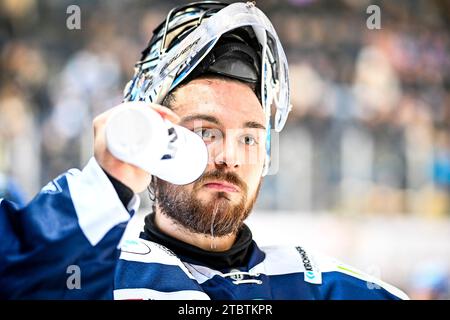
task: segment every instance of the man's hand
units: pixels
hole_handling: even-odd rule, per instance
[[[105,135],[105,129],[107,121],[117,107],[115,107],[97,116],[93,121],[94,133],[94,155],[98,163],[106,172],[126,185],[136,193],[143,192],[149,184],[151,179],[151,175],[145,171],[133,165],[124,162],[114,157],[108,150],[106,146]],[[166,119],[167,119],[173,123],[179,123],[179,117],[174,112],[167,108],[156,104],[151,104],[143,102],[128,102],[125,104],[140,104],[142,108],[152,108],[162,115]]]

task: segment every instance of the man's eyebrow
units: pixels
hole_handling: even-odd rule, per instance
[[[214,116],[205,114],[194,114],[182,118],[180,122],[180,123],[184,123],[197,120],[202,120],[207,121],[213,123],[217,125],[221,125],[221,123],[218,118]],[[243,127],[246,128],[253,128],[266,130],[265,126],[255,121],[248,121],[244,123]]]
[[[194,114],[182,118],[180,122],[180,123],[184,123],[195,120],[202,120],[210,122],[215,124],[220,125],[220,121],[215,117],[210,115],[202,114]]]
[[[244,123],[244,128],[252,128],[261,129],[265,130],[266,128],[265,126],[257,122],[253,121],[249,121]]]

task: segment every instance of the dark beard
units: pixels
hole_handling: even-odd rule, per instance
[[[171,184],[165,181],[158,180],[156,184],[156,197],[157,205],[163,213],[171,218],[177,223],[191,232],[219,237],[231,234],[236,234],[251,211],[253,207],[260,189],[261,181],[258,186],[257,190],[251,201],[247,204],[248,189],[246,184],[234,173],[216,170],[205,174],[195,182],[191,192],[185,190],[185,187]],[[233,204],[228,198],[227,192],[215,192],[212,198],[206,203],[204,203],[196,197],[198,190],[206,183],[213,180],[225,181],[234,184],[240,188],[241,192],[241,199],[237,204]]]

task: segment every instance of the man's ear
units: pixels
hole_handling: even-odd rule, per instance
[[[157,177],[154,175],[152,175],[150,183],[147,188],[150,200],[154,202],[156,201],[156,191]]]

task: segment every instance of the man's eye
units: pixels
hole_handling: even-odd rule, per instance
[[[250,135],[246,135],[242,136],[240,140],[242,140],[240,141],[246,145],[250,145],[251,146],[257,144],[258,142],[255,137],[254,137]]]
[[[216,140],[218,137],[218,135],[217,130],[205,128],[200,128],[196,130],[193,132],[200,136],[203,140],[208,142]]]

